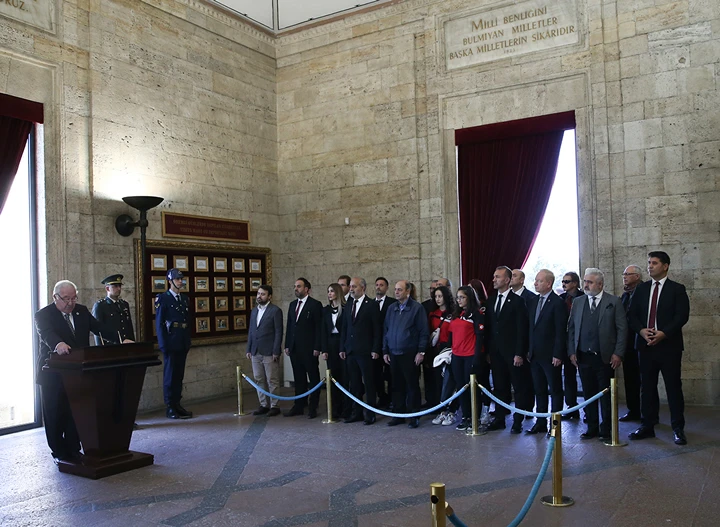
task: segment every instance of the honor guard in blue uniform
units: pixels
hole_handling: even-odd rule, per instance
[[[120,343],[126,340],[136,341],[128,302],[121,298],[123,274],[114,274],[103,279],[101,283],[105,286],[106,294],[105,298],[97,301],[93,306],[92,313],[95,318],[109,328],[112,333],[97,335],[95,337],[96,345],[103,345],[109,343]]]
[[[163,382],[163,391],[167,417],[173,419],[187,419],[192,417],[192,413],[183,408],[180,403],[184,373],[187,355],[191,345],[191,317],[188,297],[179,292],[183,285],[184,274],[179,270],[174,268],[168,271],[167,278],[169,285],[169,290],[156,296],[155,302],[156,314],[156,330],[159,346],[163,354],[164,369]]]

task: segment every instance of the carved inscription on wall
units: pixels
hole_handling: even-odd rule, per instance
[[[533,0],[481,12],[444,22],[445,54],[447,69],[450,70],[557,47],[579,43],[578,24],[578,12],[575,0]]]
[[[55,33],[55,0],[0,0],[0,15],[20,21]]]

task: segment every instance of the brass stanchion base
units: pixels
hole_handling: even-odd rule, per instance
[[[611,441],[605,441],[603,442],[605,446],[616,447],[623,447],[628,446],[628,443],[626,442],[619,442],[615,443]]]
[[[555,502],[554,497],[552,495],[541,497],[541,503],[548,506],[557,507],[566,507],[570,506],[574,504],[574,500],[571,498],[566,496],[562,496],[562,500],[559,502]]]
[[[329,419],[323,419],[322,422],[322,424],[336,424],[340,422],[339,420]]]
[[[487,427],[485,426],[479,426],[478,429],[477,434],[473,432],[472,428],[470,428],[466,429],[465,434],[468,436],[474,437],[478,436],[482,436],[487,434]]]
[[[251,415],[251,413],[249,412],[237,413],[237,412],[233,414],[235,417],[241,417]]]

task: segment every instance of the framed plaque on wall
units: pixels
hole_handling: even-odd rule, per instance
[[[146,240],[146,259],[149,269],[143,269],[136,276],[136,300],[138,308],[137,337],[139,341],[157,340],[154,329],[155,321],[154,299],[168,288],[165,274],[162,269],[164,263],[169,270],[170,263],[179,264],[184,275],[183,293],[189,296],[193,345],[241,342],[247,339],[247,320],[254,303],[257,287],[262,283],[271,284],[271,249],[236,245],[226,245]],[[137,270],[142,268],[141,246],[139,238],[135,243],[135,262]]]

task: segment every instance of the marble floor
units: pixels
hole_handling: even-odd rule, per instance
[[[187,406],[197,417],[188,421],[170,421],[160,414],[139,415],[140,430],[134,433],[131,449],[155,454],[155,465],[95,481],[59,473],[49,454],[42,429],[0,437],[0,525],[70,527],[93,526],[120,526],[351,527],[430,527],[429,483],[441,481],[447,485],[447,500],[468,527],[504,527],[512,521],[524,503],[540,468],[548,442],[543,436],[511,435],[508,429],[477,437],[466,436],[452,427],[433,426],[426,417],[416,431],[405,426],[387,427],[388,418],[381,418],[374,424],[322,424],[321,418],[233,416],[234,398]],[[564,494],[575,499],[574,507],[550,508],[535,500],[522,526],[674,526],[712,526],[720,524],[720,421],[717,408],[691,407],[687,411],[688,446],[674,446],[668,425],[659,425],[656,438],[631,444],[624,448],[610,448],[597,441],[583,442],[578,438],[584,426],[574,421],[563,423]],[[551,469],[538,495],[551,494]],[[623,438],[636,425],[621,423]],[[667,422],[667,408],[662,409],[661,418]]]

